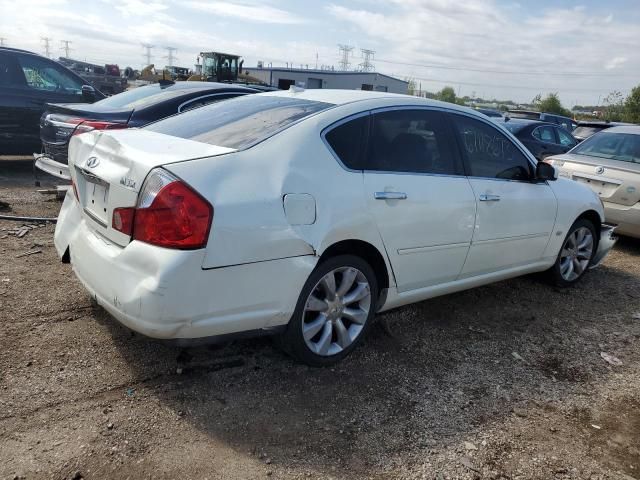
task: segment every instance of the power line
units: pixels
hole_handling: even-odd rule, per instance
[[[51,48],[50,43],[52,40],[52,38],[46,37],[41,37],[41,41],[43,42],[45,56],[49,58],[51,57]]]
[[[72,50],[72,48],[70,48],[70,43],[71,45],[72,41],[66,40],[61,40],[62,45],[61,48],[61,49],[65,51],[65,58],[70,58],[69,53],[70,50]]]
[[[177,49],[174,47],[165,47],[168,53],[165,57],[162,57],[167,59],[168,66],[173,66],[174,62],[174,61],[178,59],[175,57],[174,52],[177,52]]]
[[[340,68],[343,71],[348,71],[351,64],[349,60],[349,57],[354,48],[354,47],[348,45],[340,44],[338,46],[341,53]]]
[[[548,71],[505,70],[486,69],[469,67],[459,67],[437,64],[428,64],[405,62],[381,59],[377,59],[378,62],[400,65],[438,69],[461,71],[468,71],[484,73],[505,74],[519,74],[534,75],[557,76],[583,76],[606,77],[635,77],[638,75],[632,74],[611,73],[610,74],[598,72],[570,72]]]
[[[371,62],[375,54],[375,51],[367,49],[361,49],[362,54],[363,58],[363,62],[359,64],[361,71],[366,72],[371,72],[375,70],[374,66]]]
[[[151,49],[155,47],[154,45],[148,44],[142,44],[145,50],[145,52],[143,56],[146,60],[146,66],[151,65],[152,54],[151,53]]]

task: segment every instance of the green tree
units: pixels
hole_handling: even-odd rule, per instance
[[[640,84],[631,90],[631,92],[624,103],[624,120],[628,122],[635,123],[640,123]]]
[[[607,95],[603,100],[604,110],[604,119],[610,121],[621,121],[625,112],[625,103],[623,94],[620,91],[614,90]]]
[[[444,87],[441,91],[437,93],[436,97],[437,99],[445,102],[454,103],[458,103],[455,91],[452,87],[448,86]]]
[[[534,100],[538,99],[537,105],[541,112],[552,113],[559,114],[557,115],[571,116],[571,112],[564,108],[560,100],[557,92],[553,93],[549,93],[544,99],[540,99],[540,95],[535,98]]]

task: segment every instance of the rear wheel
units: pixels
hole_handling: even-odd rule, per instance
[[[596,231],[594,225],[589,220],[583,219],[579,219],[570,228],[559,253],[555,264],[550,270],[551,278],[557,286],[565,287],[575,284],[584,274],[587,270],[596,251],[597,244],[596,239]]]
[[[342,255],[330,259],[317,266],[303,287],[293,316],[282,339],[283,347],[297,359],[311,366],[325,366],[335,364],[351,352],[360,340],[372,322],[378,295],[378,288],[375,274],[370,265],[360,258],[352,255]]]

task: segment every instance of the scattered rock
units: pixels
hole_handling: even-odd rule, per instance
[[[467,456],[465,456],[460,459],[460,464],[473,471],[479,473],[479,470],[475,467],[471,458]]]
[[[71,478],[71,480],[83,480],[84,478],[81,472],[80,471],[76,471]]]
[[[107,425],[107,429],[110,430],[112,430],[114,428],[114,424],[112,423],[108,423]]]
[[[472,451],[478,450],[477,446],[470,442],[466,441],[465,440],[464,445],[465,450]]]
[[[526,363],[525,359],[519,354],[518,353],[514,351],[513,353],[512,351],[512,355],[514,359],[521,361]]]

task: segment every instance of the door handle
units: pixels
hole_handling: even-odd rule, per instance
[[[384,191],[386,192],[375,192],[373,197],[377,200],[402,200],[407,199],[407,194],[403,192],[390,192]]]
[[[482,194],[479,196],[479,200],[485,202],[491,202],[500,201],[501,197],[498,195],[486,194]]]

